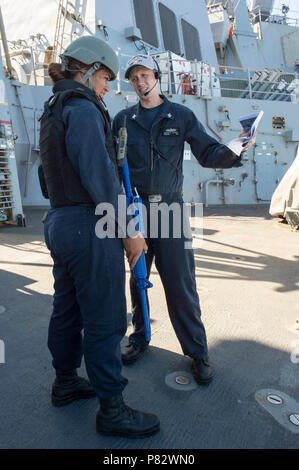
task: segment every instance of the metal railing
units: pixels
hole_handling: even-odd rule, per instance
[[[22,83],[30,85],[44,85],[47,77],[47,72],[44,66],[45,64],[38,61],[37,57],[36,50],[45,54],[47,51],[42,49],[45,36],[42,34],[37,34],[36,36],[32,36],[27,40],[7,41],[9,48],[9,54],[13,77]]]
[[[162,72],[161,83],[162,92],[171,95],[176,94],[189,95],[193,95],[199,98],[225,97],[277,101],[286,101],[299,102],[299,73],[289,73],[279,70],[258,70],[247,68],[232,67],[220,65],[212,66],[200,61],[189,61],[183,58],[173,58],[171,52],[164,52],[155,56]],[[120,72],[117,77],[117,92],[129,90],[128,81],[123,78],[124,74],[124,67],[120,67]],[[127,59],[132,56],[119,53],[119,57],[126,57]]]
[[[299,76],[296,72],[292,73],[285,72],[278,69],[274,70],[265,69],[263,70],[245,69],[234,67],[220,66],[220,75],[219,75],[221,90],[221,96],[249,99],[267,100],[274,101],[292,101],[296,99],[295,95],[298,90],[299,85],[298,80]]]
[[[274,70],[265,69],[261,70],[220,65],[213,66],[201,61],[192,61],[180,58],[168,51],[153,55],[161,68],[161,92],[171,95],[177,94],[184,95],[193,95],[200,98],[225,97],[276,101],[286,101],[299,102],[299,76],[298,72],[288,73],[278,69]],[[44,85],[49,78],[44,68],[37,68],[33,61],[32,68],[29,72],[22,68],[23,78],[22,82],[31,85]],[[117,53],[121,66],[115,83],[112,87],[116,93],[130,90],[129,81],[124,78],[125,64],[133,55],[121,53],[118,49]]]
[[[263,21],[268,23],[283,24],[295,27],[299,27],[299,11],[291,10],[284,14],[281,9],[275,8],[272,9],[270,14],[265,14],[261,8],[261,7],[257,6],[257,7],[253,9],[250,13],[250,19],[253,24],[259,23]]]
[[[11,180],[11,172],[9,166],[9,156],[7,153],[7,149],[1,148],[0,151],[0,218],[3,222],[3,215],[5,210],[14,208],[13,196],[13,192]],[[3,147],[3,145],[0,146]]]

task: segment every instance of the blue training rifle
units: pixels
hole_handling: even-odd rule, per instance
[[[129,174],[129,170],[126,155],[127,140],[126,115],[124,118],[124,125],[119,130],[118,139],[119,137],[118,145],[117,162],[121,172],[126,195],[127,207],[134,205],[135,211],[134,217],[137,220],[136,229],[144,235],[144,234],[141,199],[138,195],[135,196],[132,191]],[[146,289],[152,287],[152,283],[147,278],[147,272],[146,268],[145,255],[143,250],[133,270],[133,273],[136,280],[137,286],[141,296],[143,316],[144,320],[146,341],[150,341],[151,337],[150,332],[149,316],[146,298]]]

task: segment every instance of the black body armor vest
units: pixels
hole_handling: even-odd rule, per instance
[[[101,112],[105,123],[105,145],[109,156],[115,166],[117,177],[118,175],[116,157],[116,153],[109,114],[94,93],[88,88],[72,80],[61,80],[54,86],[54,95],[44,104],[44,112],[41,118],[40,135],[40,155],[42,166],[39,170],[39,177],[42,190],[44,197],[48,197],[53,208],[65,206],[82,205],[94,205],[94,203],[86,190],[82,185],[79,177],[66,153],[65,138],[65,127],[62,117],[63,106],[70,97],[77,97],[88,100],[94,103]]]

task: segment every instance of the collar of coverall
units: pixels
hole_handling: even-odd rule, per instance
[[[53,88],[53,93],[54,93],[71,89],[72,90],[78,90],[91,95],[92,97],[97,98],[100,103],[104,108],[106,112],[108,112],[107,107],[103,100],[99,97],[96,95],[95,91],[90,90],[90,88],[82,84],[81,83],[71,79],[63,79],[56,82],[56,83]]]
[[[102,99],[96,95],[94,91],[92,91],[87,87],[79,82],[76,81],[71,79],[63,79],[61,80],[57,81],[52,90],[54,94],[57,92],[69,90],[76,90],[84,92],[85,94],[89,94],[91,97],[96,98],[99,102],[99,103],[103,108],[106,113],[108,120],[110,120],[110,117],[106,105]]]
[[[79,82],[76,81],[71,79],[62,79],[55,83],[53,90],[54,93],[60,91],[64,91],[68,89],[78,90],[82,91],[95,95],[95,93],[93,92],[87,87]]]
[[[173,104],[163,95],[159,95],[163,100],[164,101],[162,105],[161,111],[159,115],[164,118],[173,119],[174,119],[174,113]],[[141,110],[142,107],[139,101],[138,104],[133,107],[130,119],[134,120],[139,117]]]

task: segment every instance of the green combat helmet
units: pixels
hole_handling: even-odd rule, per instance
[[[71,58],[75,59],[87,65],[92,65],[88,70],[75,70],[85,73],[80,83],[84,83],[88,80],[90,89],[93,90],[92,80],[89,80],[94,72],[98,70],[104,65],[111,73],[111,80],[115,80],[117,74],[119,69],[119,64],[117,56],[113,49],[104,41],[94,36],[82,36],[71,43],[60,56],[62,60],[62,70],[74,71],[69,69],[68,68],[68,59]]]

